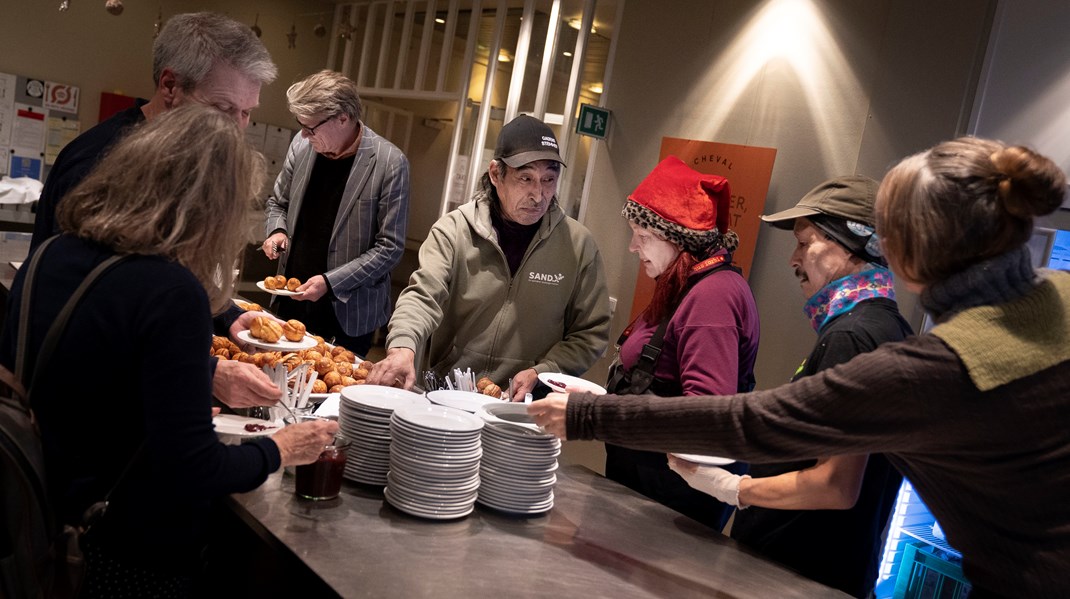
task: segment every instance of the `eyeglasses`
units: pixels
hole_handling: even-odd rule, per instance
[[[321,121],[317,124],[311,127],[302,124],[299,120],[295,119],[298,123],[301,128],[310,136],[315,136],[317,129],[335,117],[333,116],[329,116]]]

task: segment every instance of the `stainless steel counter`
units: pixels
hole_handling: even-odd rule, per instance
[[[559,469],[554,508],[546,515],[530,518],[513,517],[479,506],[469,517],[452,521],[433,521],[412,517],[389,506],[379,490],[346,482],[340,498],[320,503],[298,500],[293,494],[293,477],[275,473],[260,489],[228,498],[227,506],[244,531],[221,533],[231,539],[249,532],[261,546],[260,557],[249,557],[248,550],[233,546],[222,550],[228,561],[246,553],[245,565],[235,567],[257,570],[255,577],[243,577],[242,589],[258,578],[279,594],[285,585],[321,596],[334,593],[346,597],[481,597],[493,594],[514,597],[747,597],[847,597],[749,553],[725,537],[584,468],[569,466]]]

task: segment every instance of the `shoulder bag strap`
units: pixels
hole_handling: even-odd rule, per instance
[[[101,275],[121,261],[127,259],[128,255],[115,255],[105,260],[95,267],[85,278],[66,303],[47,333],[37,358],[26,397],[31,393],[41,371],[41,364],[46,363],[57,345],[66,327],[68,320],[82,297]],[[23,331],[20,330],[20,338]],[[42,244],[41,249],[45,249]]]
[[[23,267],[27,269],[22,288],[22,295],[20,305],[20,314],[16,341],[15,364],[15,369],[14,373],[18,381],[25,381],[25,370],[26,366],[25,357],[29,335],[30,309],[31,297],[37,269],[42,256],[49,245],[58,237],[54,235],[43,242],[32,255],[27,263]],[[24,401],[28,402],[28,398],[24,397]],[[21,395],[26,396],[25,391]]]

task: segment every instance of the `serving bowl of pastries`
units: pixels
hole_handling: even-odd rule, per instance
[[[312,346],[304,349],[289,351],[270,350],[248,353],[226,337],[214,336],[211,353],[219,359],[236,360],[252,364],[261,368],[268,366],[273,368],[281,364],[285,365],[288,371],[292,371],[303,363],[308,363],[309,378],[313,372],[318,373],[313,385],[311,397],[332,393],[340,393],[345,386],[364,384],[373,363],[366,360],[357,361],[357,357],[353,352],[338,345],[332,346],[326,343],[322,337],[304,335],[312,341]]]

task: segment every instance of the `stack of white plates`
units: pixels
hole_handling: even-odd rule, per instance
[[[343,477],[361,483],[382,486],[387,484],[391,443],[390,424],[391,415],[396,408],[413,405],[424,406],[431,405],[424,397],[418,394],[390,387],[370,385],[356,385],[343,388],[339,408],[339,423],[342,434],[352,440]]]
[[[483,454],[480,467],[480,485],[478,495],[478,502],[488,507],[516,514],[539,514],[553,507],[553,487],[556,481],[557,457],[560,453],[561,443],[557,438],[530,425],[518,425],[500,417],[504,415],[521,419],[525,406],[521,404],[510,404],[515,407],[495,406],[498,416],[488,415],[482,434]]]
[[[388,502],[400,510],[412,515],[434,519],[459,518],[472,512],[480,483],[479,475],[480,459],[482,454],[480,432],[484,424],[481,419],[461,410],[436,405],[420,406],[414,405],[396,409],[390,421],[390,444],[388,481],[384,494]]]

